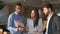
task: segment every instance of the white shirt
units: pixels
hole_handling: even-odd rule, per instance
[[[48,30],[49,22],[53,14],[54,13],[48,15],[50,16],[47,17],[47,21],[46,30],[45,34],[48,34]]]

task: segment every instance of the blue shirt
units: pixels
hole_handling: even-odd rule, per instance
[[[14,23],[14,20],[20,21],[21,23],[25,24],[25,22],[26,22],[24,17],[20,15],[15,11],[14,13],[10,14],[9,18],[8,19],[7,29],[13,34],[21,34],[20,30],[19,32],[18,30]]]

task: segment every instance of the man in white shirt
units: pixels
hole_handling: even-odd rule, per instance
[[[47,21],[46,30],[45,34],[60,34],[59,32],[60,32],[59,22],[58,19],[59,19],[57,15],[55,14],[54,13],[53,7],[51,3],[46,3],[48,4],[43,5],[42,9],[44,14],[47,15]]]

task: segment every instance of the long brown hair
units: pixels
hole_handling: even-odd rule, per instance
[[[35,14],[34,21],[34,27],[38,25],[39,15],[38,10],[35,6],[32,10],[34,10]]]

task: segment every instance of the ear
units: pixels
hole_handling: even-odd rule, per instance
[[[49,10],[50,14],[52,12],[50,7]]]
[[[51,8],[47,9],[51,12]]]

